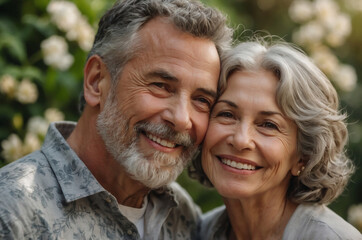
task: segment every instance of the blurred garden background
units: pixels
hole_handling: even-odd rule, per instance
[[[79,114],[77,106],[83,78],[83,68],[88,52],[91,47],[99,19],[106,9],[113,4],[114,0],[71,0],[67,1],[33,0],[0,0],[0,163],[1,167],[39,148],[44,138],[49,122],[63,120],[77,121]],[[339,93],[342,107],[349,114],[349,142],[347,150],[348,154],[354,161],[357,167],[354,177],[341,197],[329,206],[335,211],[362,231],[362,139],[362,0],[203,0],[207,4],[216,7],[228,15],[230,25],[236,29],[235,38],[241,41],[256,33],[270,33],[300,46],[330,78]],[[214,190],[205,188],[189,178],[184,172],[178,180],[189,192],[202,209],[206,211],[222,204],[222,200]]]

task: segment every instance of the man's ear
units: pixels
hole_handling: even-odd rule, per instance
[[[108,92],[110,81],[110,76],[107,68],[100,56],[96,55],[92,55],[88,60],[85,66],[84,71],[84,81],[83,85],[84,91],[84,96],[85,100],[89,106],[93,107],[99,105],[102,99],[102,98],[106,98]]]

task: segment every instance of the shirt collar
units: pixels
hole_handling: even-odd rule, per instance
[[[51,123],[48,130],[44,143],[41,150],[46,157],[52,169],[64,195],[66,201],[69,202],[95,194],[106,190],[100,184],[81,160],[67,143],[66,139],[74,129],[77,124],[73,122],[59,122],[55,123]]]
[[[64,195],[66,201],[71,202],[97,193],[106,191],[95,178],[83,162],[71,148],[66,140],[74,129],[77,124],[74,122],[65,121],[52,123],[50,125],[41,150],[46,157],[52,169]],[[171,207],[177,206],[179,204],[174,194],[172,187],[168,186],[165,186],[150,192],[157,198],[167,198],[164,200],[169,201]]]

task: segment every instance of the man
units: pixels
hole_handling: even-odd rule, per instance
[[[127,0],[116,3],[101,19],[94,44],[84,69],[84,84],[83,111],[78,123],[64,122],[52,124],[49,129],[42,149],[0,169],[0,239],[189,239],[193,237],[199,214],[199,210],[182,188],[173,182],[188,162],[203,138],[207,128],[210,108],[215,99],[220,68],[220,54],[230,44],[232,31],[225,25],[225,18],[215,10],[189,0]]]

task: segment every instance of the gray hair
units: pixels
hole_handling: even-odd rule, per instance
[[[245,42],[238,45],[232,50],[227,53],[223,59],[219,86],[221,95],[225,89],[228,77],[235,71],[256,71],[261,69],[272,72],[279,80],[276,95],[277,102],[284,114],[295,122],[298,128],[297,143],[297,150],[305,167],[300,176],[292,177],[288,191],[288,198],[297,203],[329,203],[339,196],[343,191],[354,170],[353,162],[345,155],[345,147],[348,135],[346,124],[346,115],[340,112],[337,92],[329,80],[307,56],[298,48],[284,42],[268,44],[261,39],[259,41]],[[193,162],[193,166],[189,170],[189,175],[198,179],[206,185],[211,185],[201,168],[200,157],[196,157]]]
[[[196,37],[209,39],[214,42],[219,55],[231,45],[233,31],[226,23],[226,18],[222,13],[215,9],[202,5],[199,1],[189,0],[118,0],[104,15],[99,22],[99,26],[92,49],[89,54],[89,57],[93,55],[99,55],[105,63],[112,78],[112,84],[116,83],[124,65],[135,55],[139,47],[138,32],[146,22],[157,17],[165,17],[180,30]],[[83,110],[85,102],[84,98],[81,94],[80,110]]]

